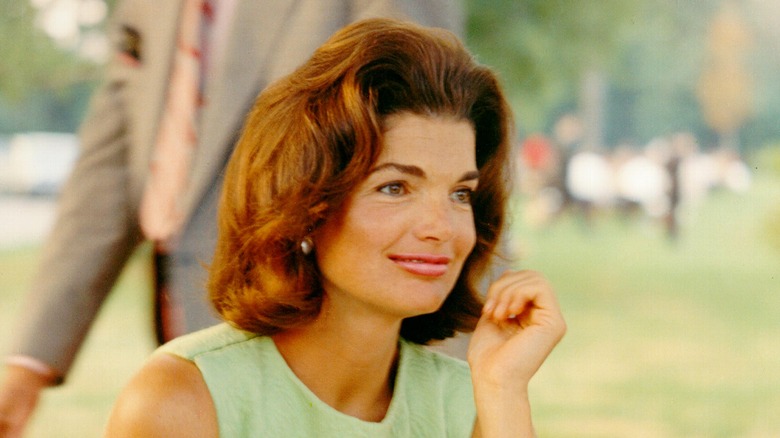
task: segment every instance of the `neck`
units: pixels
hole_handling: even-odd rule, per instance
[[[382,421],[392,398],[398,352],[400,321],[395,322],[359,320],[353,317],[338,316],[325,305],[319,317],[306,326],[277,334],[272,337],[278,349],[291,369],[304,384],[325,403],[346,414],[368,421]]]

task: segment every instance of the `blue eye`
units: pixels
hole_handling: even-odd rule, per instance
[[[393,182],[379,187],[379,191],[382,193],[394,196],[398,196],[404,194],[405,189],[402,183],[397,182]]]
[[[452,200],[458,203],[463,204],[470,204],[472,197],[472,190],[467,188],[463,188],[457,190],[450,195]]]

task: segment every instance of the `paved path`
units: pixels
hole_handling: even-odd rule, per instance
[[[54,219],[56,202],[53,198],[28,197],[5,195],[0,195],[0,251],[17,247],[41,243],[51,228]]]

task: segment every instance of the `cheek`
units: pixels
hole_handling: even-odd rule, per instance
[[[315,251],[320,269],[324,271],[339,271],[353,269],[356,262],[365,261],[365,255],[377,250],[380,244],[377,240],[383,235],[383,228],[387,222],[380,217],[365,215],[346,214],[337,216],[321,228],[315,241]]]
[[[476,243],[477,237],[474,223],[473,216],[469,215],[468,217],[463,219],[463,221],[459,224],[458,243],[459,250],[465,253],[464,257],[472,251]]]

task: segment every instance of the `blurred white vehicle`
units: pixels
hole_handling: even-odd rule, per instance
[[[0,160],[0,191],[15,194],[50,195],[58,194],[62,186],[70,173],[78,154],[78,140],[75,134],[65,133],[32,132],[15,134],[10,139]]]

